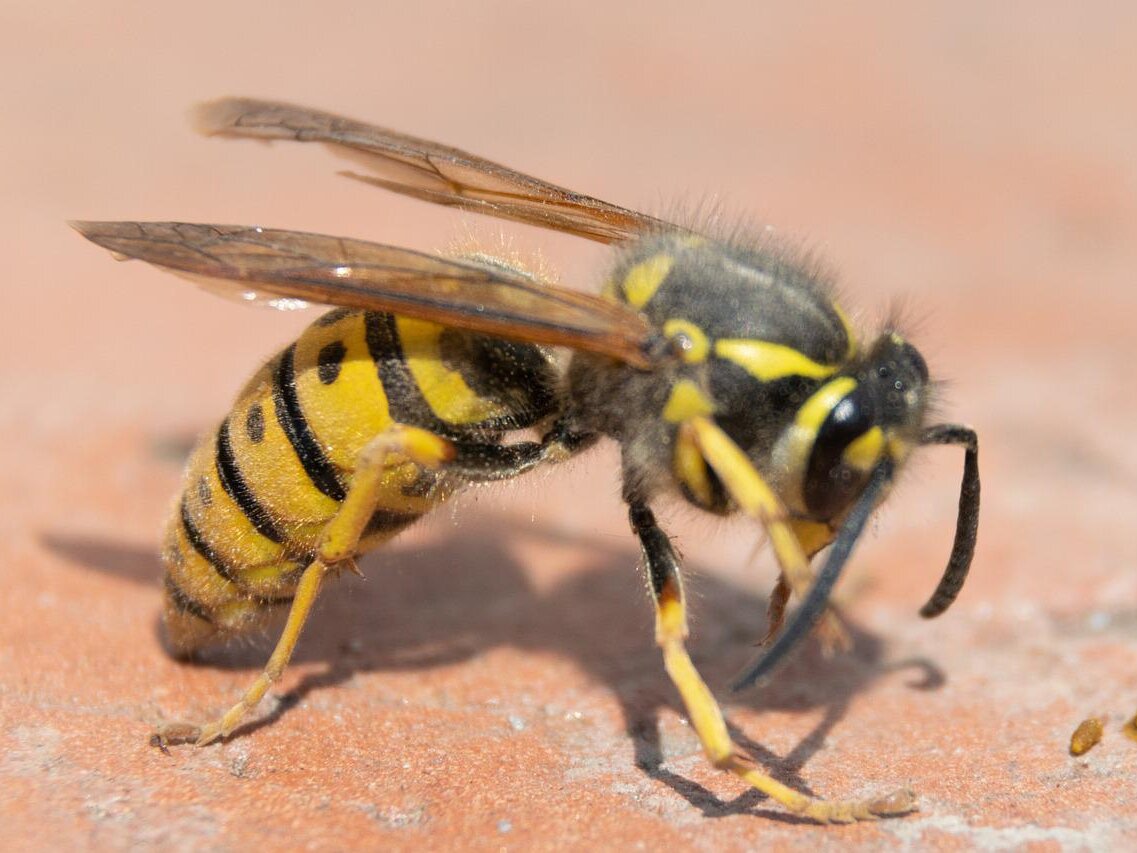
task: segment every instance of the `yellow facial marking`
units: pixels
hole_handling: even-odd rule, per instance
[[[828,382],[815,392],[798,411],[793,423],[778,441],[773,452],[774,463],[786,473],[786,490],[784,497],[791,508],[800,512],[805,510],[804,501],[800,488],[819,429],[834,407],[851,391],[856,387],[856,380],[850,377],[839,377]]]
[[[681,359],[688,363],[699,363],[705,360],[709,352],[710,344],[704,332],[697,326],[689,321],[678,319],[672,319],[665,322],[663,326],[663,332],[669,339],[681,341]]]
[[[623,282],[623,292],[628,303],[635,308],[642,308],[649,302],[672,269],[674,262],[673,256],[666,254],[658,254],[633,266],[626,275]]]
[[[810,378],[823,378],[833,374],[838,369],[834,366],[820,364],[791,347],[754,339],[721,339],[714,342],[715,355],[736,364],[760,381],[766,382],[790,376],[802,376]]]
[[[823,423],[835,406],[856,387],[857,381],[851,377],[841,377],[825,384],[809,398],[799,411],[795,419],[795,428],[810,431],[810,444]]]
[[[845,463],[858,470],[866,472],[870,471],[879,459],[885,443],[884,434],[880,427],[876,426],[870,429],[862,435],[848,444],[841,457]]]
[[[714,413],[714,405],[704,394],[695,383],[690,380],[684,379],[676,382],[665,405],[662,413],[665,420],[671,423],[680,423],[697,416],[708,416]]]

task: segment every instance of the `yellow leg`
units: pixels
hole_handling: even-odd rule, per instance
[[[715,767],[732,773],[795,813],[823,823],[843,823],[904,814],[915,809],[915,796],[910,790],[902,789],[880,799],[853,801],[825,801],[809,797],[779,782],[760,770],[731,740],[721,710],[684,648],[688,632],[679,566],[669,540],[656,524],[652,513],[643,503],[633,502],[630,509],[632,526],[640,539],[655,603],[657,644],[661,647],[666,670],[679,692],[692,725],[708,758]]]
[[[808,559],[800,541],[795,534],[785,507],[737,445],[708,417],[695,417],[683,423],[681,430],[690,431],[698,448],[743,512],[761,522],[768,533],[784,578],[794,593],[801,597],[809,590],[813,578]]]
[[[330,568],[321,560],[317,559],[307,567],[301,577],[285,626],[274,650],[264,669],[238,702],[221,717],[202,727],[195,740],[196,745],[203,746],[230,734],[248,712],[255,708],[272,684],[279,680],[292,655],[301,632],[319,592],[323,580]]]
[[[772,641],[781,627],[790,590],[801,599],[809,590],[814,577],[810,564],[810,558],[833,540],[833,531],[825,525],[791,519],[783,504],[738,446],[709,418],[695,417],[683,424],[682,429],[689,432],[699,449],[743,512],[761,522],[769,535],[781,572],[778,583],[771,595],[768,611],[769,625],[763,644]],[[818,629],[826,652],[850,648],[851,643],[843,627],[832,613],[826,613]]]
[[[247,714],[258,704],[272,684],[279,680],[292,655],[300,635],[327,574],[344,566],[356,572],[353,560],[360,538],[376,508],[388,456],[398,453],[425,467],[435,469],[453,457],[454,449],[448,441],[420,428],[397,425],[372,440],[361,454],[347,494],[337,513],[324,528],[314,559],[301,576],[284,629],[265,668],[236,704],[219,718],[202,727],[177,723],[162,727],[152,740],[160,747],[170,742],[192,741],[202,746],[230,734]]]

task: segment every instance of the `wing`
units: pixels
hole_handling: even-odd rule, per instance
[[[639,313],[625,305],[596,296],[541,284],[519,271],[436,256],[353,239],[244,226],[126,222],[76,222],[71,224],[85,237],[124,259],[138,259],[237,293],[254,290],[280,297],[369,310],[386,311],[505,338],[566,347],[605,355],[641,368],[650,368],[665,351],[658,333]]]
[[[653,230],[673,230],[677,227],[652,217],[561,188],[460,150],[313,109],[283,103],[241,98],[224,98],[197,106],[194,116],[197,129],[208,135],[328,142],[334,151],[366,166],[374,175],[342,174],[422,200],[561,231],[607,243],[623,241]]]

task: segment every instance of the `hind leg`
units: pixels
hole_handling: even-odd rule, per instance
[[[446,440],[419,428],[399,425],[393,427],[371,441],[361,454],[348,492],[336,515],[325,526],[312,561],[301,575],[283,631],[264,669],[235,705],[219,718],[201,727],[179,723],[163,726],[155,735],[155,742],[160,746],[170,742],[192,741],[201,746],[228,735],[259,702],[272,684],[279,680],[290,659],[327,574],[345,567],[355,568],[351,562],[367,524],[374,513],[381,491],[387,458],[393,454],[399,454],[426,468],[437,469],[454,456],[453,446]]]

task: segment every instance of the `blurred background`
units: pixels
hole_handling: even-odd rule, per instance
[[[606,3],[7,3],[0,5],[0,218],[9,270],[0,288],[0,579],[1,810],[11,838],[43,848],[62,838],[98,846],[474,846],[852,844],[1125,846],[1134,843],[1137,747],[1120,729],[1137,708],[1137,398],[1131,373],[1137,260],[1137,8],[1128,3],[934,4]],[[209,716],[232,700],[265,659],[265,643],[221,651],[197,668],[170,662],[157,642],[159,532],[192,437],[217,423],[248,374],[315,316],[254,310],[216,298],[139,264],[119,265],[65,228],[65,219],[156,219],[273,225],[440,251],[471,238],[543,256],[566,285],[593,291],[605,273],[607,250],[583,241],[433,208],[334,176],[341,164],[317,147],[206,140],[191,132],[185,114],[192,103],[230,93],[305,103],[448,143],[583,192],[657,214],[702,208],[816,251],[837,271],[844,303],[870,333],[894,308],[944,384],[942,415],[980,430],[984,501],[979,551],[970,585],[945,617],[925,624],[914,613],[934,585],[949,550],[961,461],[954,450],[926,451],[876,521],[838,595],[856,642],[851,654],[828,660],[809,647],[772,686],[727,705],[744,743],[780,780],[823,796],[861,796],[911,782],[923,798],[918,816],[835,831],[784,819],[763,799],[706,766],[659,664],[610,446],[562,469],[473,493],[363,565],[368,581],[345,580],[321,604],[294,666],[263,709],[275,721],[219,747],[164,756],[145,746],[150,727],[163,719]],[[673,506],[663,513],[690,563],[695,655],[719,696],[760,635],[774,569],[751,525],[715,523]],[[1088,715],[1105,717],[1105,742],[1082,760],[1067,756],[1068,734]]]

